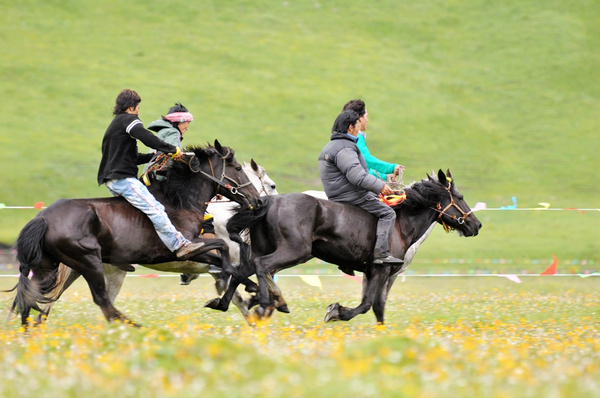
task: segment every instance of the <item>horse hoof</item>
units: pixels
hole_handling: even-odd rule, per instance
[[[256,320],[257,320],[256,316],[252,315],[248,315],[244,317],[246,321],[249,326],[254,327],[256,326]]]
[[[339,315],[340,317],[339,311],[340,307],[339,303],[333,303],[327,307],[327,312],[324,321],[325,323],[333,321],[337,321],[340,320]]]
[[[259,291],[257,286],[251,285],[253,286],[247,286],[245,287],[245,291],[249,293],[257,293]]]
[[[254,311],[254,315],[259,319],[263,319],[265,315],[265,308],[261,307],[263,306],[258,306]]]
[[[288,304],[284,304],[277,307],[276,306],[277,311],[284,313],[290,313],[290,311],[287,305]]]
[[[254,311],[254,315],[257,320],[265,320],[269,318],[270,318],[274,310],[274,309],[273,305],[266,308],[261,307],[263,306],[258,306]]]
[[[228,285],[228,281],[223,279],[217,279],[215,282],[215,286],[218,294],[220,294],[220,295],[227,290]]]
[[[139,329],[142,328],[142,325],[129,320],[123,322],[128,325]]]
[[[210,300],[204,304],[204,307],[207,307],[215,310],[219,310],[220,308],[220,298],[216,298],[211,300]]]

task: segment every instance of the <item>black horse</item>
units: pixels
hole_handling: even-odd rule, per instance
[[[465,236],[475,236],[482,226],[457,190],[448,169],[448,177],[440,169],[436,178],[430,177],[407,188],[405,201],[394,208],[397,216],[391,244],[391,255],[405,260],[404,266],[372,265],[376,229],[376,217],[355,206],[324,200],[298,193],[265,197],[252,201],[254,210],[240,209],[229,221],[227,227],[233,240],[240,242],[239,233],[249,227],[252,249],[251,258],[243,251],[241,257],[243,263],[238,269],[241,278],[256,273],[259,284],[259,306],[254,313],[259,317],[269,316],[272,312],[271,300],[267,292],[266,276],[305,262],[313,257],[338,265],[343,272],[354,275],[354,271],[364,272],[362,302],[355,308],[345,308],[336,303],[328,307],[325,321],[340,320],[349,320],[359,314],[366,313],[372,306],[378,322],[383,323],[385,305],[388,293],[395,279],[411,262],[419,246],[429,234],[436,222],[442,224],[447,230],[454,229]],[[237,282],[234,278],[224,296],[207,302],[206,307],[226,311]],[[240,243],[246,251],[247,245]]]
[[[131,263],[151,264],[180,261],[160,240],[147,216],[120,197],[84,199],[61,199],[39,213],[22,230],[17,240],[16,246],[21,275],[16,286],[17,292],[11,311],[20,313],[23,326],[27,327],[27,319],[32,308],[43,313],[38,304],[50,301],[44,296],[55,287],[58,267],[61,262],[85,278],[89,286],[95,303],[99,305],[108,321],[119,320],[131,322],[111,304],[106,288],[102,263],[108,263],[126,270],[132,270]],[[194,154],[186,155],[183,161],[170,161],[162,172],[167,176],[166,180],[159,182],[152,180],[149,190],[164,206],[173,224],[189,240],[198,242],[207,202],[218,193],[244,206],[249,206],[249,199],[258,198],[259,194],[235,158],[233,150],[222,146],[215,140],[214,146],[187,148]],[[227,246],[222,239],[206,239],[203,251],[183,261],[207,262],[222,266],[225,272],[234,273]],[[219,255],[208,252],[214,249],[218,251]],[[28,278],[30,271],[34,272],[32,278]]]

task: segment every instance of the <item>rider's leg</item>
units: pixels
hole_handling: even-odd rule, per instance
[[[391,236],[394,226],[396,215],[394,210],[389,206],[383,203],[373,196],[369,196],[366,200],[358,205],[360,207],[378,217],[376,240],[374,251],[374,264],[381,264],[385,263],[394,264],[402,264],[403,260],[397,258],[392,256],[389,251]]]
[[[193,243],[185,238],[174,226],[166,214],[164,206],[154,198],[145,185],[135,178],[112,179],[106,182],[106,186],[114,196],[122,196],[132,205],[147,215],[154,226],[159,237],[166,247],[177,255],[178,258],[185,258],[201,250],[204,245],[204,242]]]

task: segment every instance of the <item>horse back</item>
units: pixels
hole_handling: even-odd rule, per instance
[[[57,201],[36,216],[45,218],[48,227],[44,239],[45,246],[49,252],[58,256],[62,253],[69,253],[73,255],[91,251],[98,251],[101,255],[104,262],[111,263],[130,262],[132,252],[141,252],[148,251],[148,247],[163,248],[168,251],[160,241],[149,219],[140,211],[129,204],[125,199],[118,197],[111,198],[63,199]]]
[[[264,219],[251,229],[251,236],[253,252],[259,250],[263,255],[287,248],[297,251],[300,258],[316,257],[328,262],[346,266],[352,265],[358,267],[367,261],[372,252],[374,246],[376,229],[376,218],[357,206],[326,200],[300,193],[291,193],[261,199],[268,203],[268,210]]]

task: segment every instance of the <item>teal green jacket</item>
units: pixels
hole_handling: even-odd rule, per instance
[[[397,165],[380,160],[370,154],[366,144],[366,133],[361,131],[358,135],[357,145],[361,153],[366,161],[368,169],[370,174],[381,179],[386,180],[387,174],[393,174],[394,170]]]
[[[181,135],[180,131],[167,121],[160,119],[154,121],[148,125],[148,129],[157,132],[157,136],[164,141],[181,149]]]
[[[154,131],[159,138],[168,143],[181,149],[182,149],[181,140],[181,132],[170,123],[162,119],[157,119],[159,120],[154,121],[148,125],[148,130]],[[156,163],[156,159],[154,159],[145,165],[143,172],[144,174],[147,173],[148,169]],[[156,176],[158,181],[162,181],[166,177],[159,175]]]

